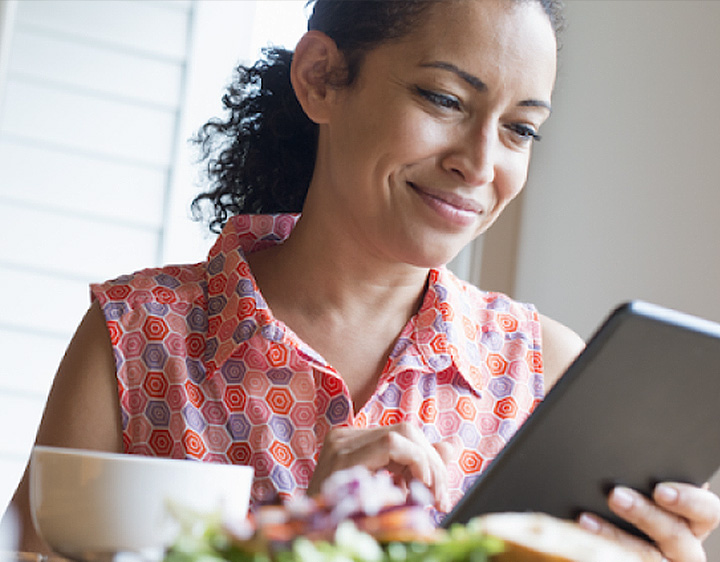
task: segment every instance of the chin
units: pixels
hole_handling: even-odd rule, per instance
[[[415,247],[418,266],[429,268],[436,268],[447,264],[453,260],[470,244],[477,238],[477,235],[472,236],[452,237],[437,235],[438,236],[426,237],[422,246]]]
[[[437,251],[430,254],[422,249],[410,256],[406,256],[405,262],[416,267],[426,269],[438,268],[448,264],[450,262],[457,256],[464,247],[464,246],[459,249],[455,249],[446,251]]]
[[[393,238],[397,241],[393,246],[394,254],[400,262],[416,267],[425,269],[436,268],[446,265],[459,255],[462,250],[475,240],[484,229],[475,228],[457,232],[447,232],[435,228],[419,227],[415,224],[415,227],[396,234]]]

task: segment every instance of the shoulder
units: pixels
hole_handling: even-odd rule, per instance
[[[475,329],[484,332],[491,331],[514,340],[522,332],[527,341],[538,347],[541,343],[541,331],[539,315],[535,306],[529,303],[516,300],[501,292],[483,290],[468,282],[456,277],[449,269],[432,270],[434,275],[431,279],[431,285],[437,297],[441,309],[448,308],[452,313],[451,317],[460,318],[463,323],[458,333],[465,332],[464,326],[467,322]]]
[[[468,311],[480,326],[490,319],[500,328],[507,328],[510,333],[515,334],[519,328],[526,332],[538,345],[542,345],[543,368],[546,392],[553,386],[571,363],[584,348],[585,344],[578,334],[563,324],[539,313],[534,305],[517,301],[502,293],[484,291],[458,278],[447,269],[439,269],[437,279],[447,292],[446,296],[453,309]]]
[[[555,384],[569,366],[584,348],[585,344],[581,337],[571,329],[557,321],[541,314],[539,315],[543,342],[543,358],[546,392]]]
[[[190,302],[203,297],[205,291],[204,286],[207,280],[207,264],[203,262],[198,264],[176,265],[144,269],[128,275],[124,275],[104,282],[91,284],[91,292],[94,300],[98,300],[103,307],[112,303],[125,303],[131,307],[148,302],[156,302],[167,304],[178,302]]]
[[[495,291],[489,291],[481,289],[475,285],[458,277],[446,267],[432,270],[431,284],[436,288],[440,286],[444,298],[450,306],[475,314],[479,314],[481,318],[485,318],[489,310],[500,313],[509,312],[524,318],[535,318],[537,314],[534,305],[516,300],[504,293]]]

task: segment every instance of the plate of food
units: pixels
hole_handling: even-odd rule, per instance
[[[447,529],[437,527],[427,506],[430,501],[428,490],[420,483],[412,483],[407,491],[396,487],[390,475],[383,472],[372,474],[359,466],[337,473],[328,479],[317,497],[304,497],[279,505],[265,505],[252,510],[248,518],[234,521],[215,518],[198,519],[192,512],[180,513],[180,523],[184,531],[166,552],[164,562],[331,562],[605,562],[609,560],[640,561],[639,557],[613,541],[587,532],[575,523],[540,513],[493,513],[474,518],[465,524],[456,524]]]

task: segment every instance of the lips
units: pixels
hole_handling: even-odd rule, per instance
[[[470,198],[466,197],[450,192],[446,192],[431,190],[427,188],[423,188],[412,182],[408,182],[411,187],[422,195],[436,199],[443,203],[456,208],[461,211],[471,212],[477,214],[483,214],[483,206],[478,202]]]
[[[439,191],[419,186],[411,181],[407,184],[420,196],[423,201],[444,219],[460,226],[466,226],[475,221],[478,217],[484,213],[483,205],[473,199],[451,192]]]

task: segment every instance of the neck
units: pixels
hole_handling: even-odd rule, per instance
[[[326,225],[304,214],[289,237],[282,245],[250,255],[248,259],[257,282],[274,316],[284,323],[332,365],[344,378],[356,412],[372,394],[389,355],[401,331],[420,306],[427,280],[428,270],[390,261],[369,250],[346,229]]]
[[[249,256],[248,261],[259,286],[275,315],[280,319],[289,311],[315,317],[337,314],[349,319],[365,316],[376,319],[386,317],[404,319],[403,324],[416,311],[425,288],[428,269],[392,262],[366,248],[337,228],[326,227],[303,215],[291,235],[283,244]]]

